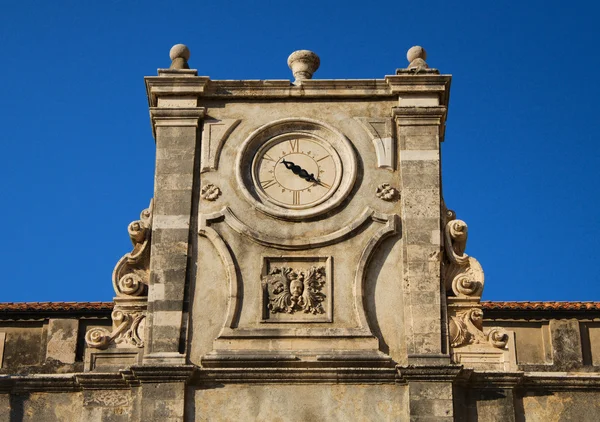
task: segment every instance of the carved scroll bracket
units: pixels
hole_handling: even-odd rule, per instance
[[[444,241],[445,258],[443,265],[443,274],[447,297],[449,325],[449,339],[453,361],[459,363],[479,369],[503,369],[515,367],[516,363],[514,352],[514,347],[509,351],[510,334],[500,328],[494,328],[484,331],[483,324],[483,312],[481,306],[481,297],[484,285],[484,272],[478,261],[465,253],[468,233],[468,228],[464,221],[456,219],[455,213],[447,209],[445,214]]]
[[[468,234],[468,229],[467,225],[464,221],[456,219],[453,211],[447,210],[445,214],[444,243],[445,255],[443,274],[447,295],[466,298],[480,299],[484,285],[484,273],[481,266],[478,261],[465,253]]]
[[[88,346],[94,348],[105,349],[111,347],[133,347],[142,348],[144,344],[144,327],[147,305],[147,295],[149,278],[152,213],[153,201],[151,200],[149,207],[141,212],[140,219],[129,224],[128,232],[133,245],[133,250],[122,257],[117,263],[113,272],[112,281],[116,296],[114,300],[115,306],[111,315],[112,321],[112,330],[100,327],[93,328],[86,333],[85,339]]]
[[[133,245],[133,250],[122,257],[115,266],[112,277],[113,287],[118,297],[137,297],[146,295],[149,276],[150,243],[153,201],[151,201],[149,207],[141,212],[140,219],[129,224],[128,228],[128,232]]]
[[[111,330],[101,327],[93,328],[86,333],[85,338],[86,342],[89,347],[101,349],[107,349],[113,342],[116,347],[135,347],[140,348],[144,347],[144,332],[147,303],[146,298],[139,298],[131,300],[126,300],[115,298],[115,307],[111,315],[113,325]]]

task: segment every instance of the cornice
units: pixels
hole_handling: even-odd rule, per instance
[[[363,98],[392,98],[404,96],[437,95],[441,105],[447,106],[448,102],[451,75],[395,75],[387,76],[383,79],[338,79],[334,80],[318,79],[310,79],[294,84],[287,80],[212,80],[205,76],[195,76],[174,74],[150,77],[145,78],[149,107],[156,107],[158,103],[158,97],[178,96],[183,97],[243,99],[278,99],[282,100],[307,98],[314,99]]]
[[[226,383],[297,384],[394,384],[402,382],[394,368],[362,368],[357,368],[239,368],[198,369],[190,382],[195,384],[210,383]]]
[[[138,386],[142,383],[184,383],[196,385],[219,383],[278,384],[400,384],[415,382],[451,382],[469,389],[518,389],[526,391],[545,391],[600,390],[600,373],[554,372],[514,372],[474,371],[458,365],[432,366],[374,367],[278,368],[199,368],[192,365],[157,365],[151,366],[134,366],[129,370],[101,373],[92,372],[88,373],[18,375],[0,375],[0,392],[7,393],[51,392],[70,392],[101,389],[123,390]]]
[[[484,313],[484,320],[501,319],[525,319],[536,316],[544,316],[549,319],[565,316],[571,318],[577,318],[588,319],[600,314],[600,302],[505,302],[483,301],[481,303]],[[0,304],[0,320],[8,320],[33,319],[42,320],[48,318],[62,317],[73,318],[109,318],[114,306],[114,302],[9,302]]]

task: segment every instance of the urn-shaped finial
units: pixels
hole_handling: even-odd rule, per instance
[[[292,71],[296,82],[306,79],[311,79],[314,72],[319,68],[320,62],[318,55],[311,51],[307,50],[299,50],[292,53],[288,58],[287,62],[289,67]]]

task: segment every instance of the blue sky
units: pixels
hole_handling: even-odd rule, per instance
[[[173,44],[186,43],[191,51],[190,66],[213,79],[290,79],[286,57],[296,49],[313,49],[322,59],[315,79],[381,78],[406,65],[406,49],[417,44],[427,48],[429,65],[453,76],[446,140],[443,146],[443,181],[445,201],[469,226],[468,253],[480,260],[486,273],[485,300],[600,300],[600,276],[598,271],[600,154],[597,130],[599,87],[597,73],[600,68],[598,6],[591,2],[358,2],[306,1],[302,2],[234,1],[204,2],[113,1],[95,2],[58,0],[53,2],[4,2],[0,16],[1,74],[2,83],[0,178],[2,237],[0,244],[1,301],[112,301],[111,271],[119,258],[131,249],[126,227],[147,205],[153,190],[154,141],[151,133],[143,77],[169,65],[168,51]]]

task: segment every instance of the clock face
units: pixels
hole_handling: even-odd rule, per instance
[[[282,207],[290,209],[306,209],[317,205],[323,202],[333,195],[340,183],[342,172],[342,166],[339,156],[330,144],[323,140],[305,135],[293,133],[276,137],[269,140],[257,151],[252,164],[252,177],[258,194],[268,201]]]

